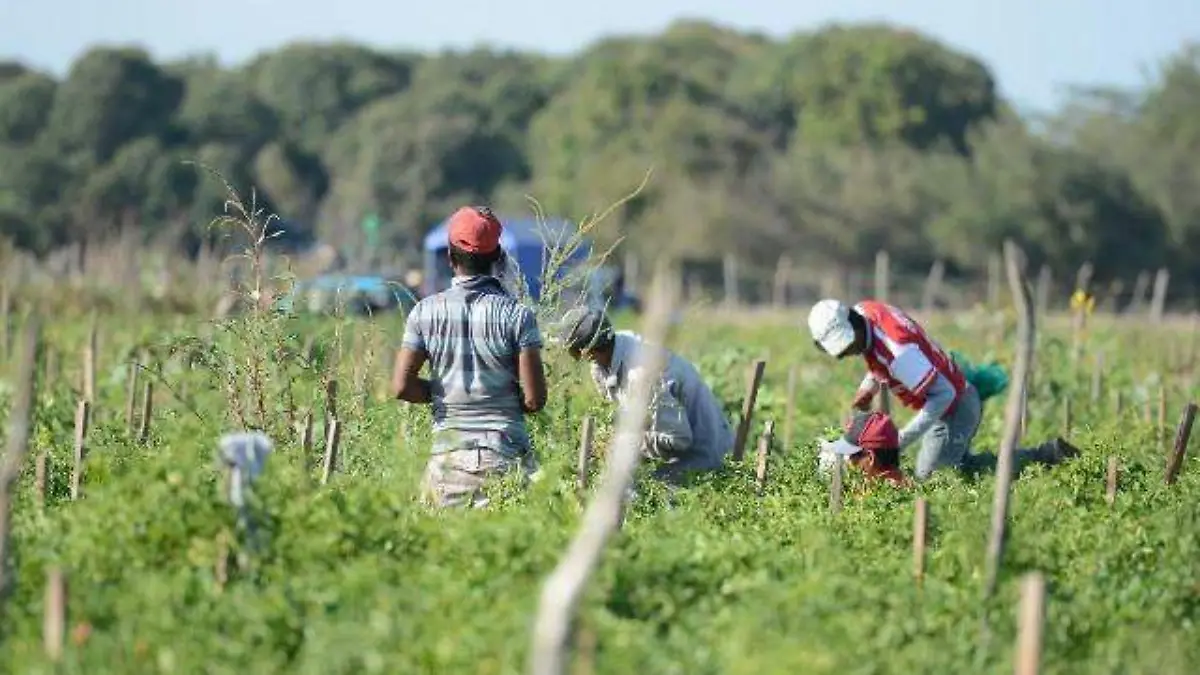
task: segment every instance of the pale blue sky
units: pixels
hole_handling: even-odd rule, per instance
[[[0,0],[0,58],[15,58],[61,75],[78,52],[95,43],[139,43],[160,59],[212,51],[225,63],[238,63],[257,53],[297,38],[325,40],[343,37],[383,47],[433,49],[489,43],[566,54],[606,34],[655,32],[679,17],[702,18],[777,35],[812,29],[830,21],[887,20],[921,30],[985,60],[999,79],[1002,92],[1022,108],[1055,106],[1063,84],[1110,84],[1135,87],[1145,82],[1144,71],[1190,40],[1200,41],[1200,0],[797,0],[793,5],[783,0],[556,0],[428,0],[65,0]]]

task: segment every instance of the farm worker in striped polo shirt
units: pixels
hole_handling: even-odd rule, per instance
[[[666,482],[678,484],[687,473],[719,469],[734,443],[733,433],[719,401],[690,362],[667,349],[666,365],[654,394],[650,421],[641,441],[643,454],[659,463],[654,476]],[[639,348],[666,349],[646,342],[630,331],[615,331],[605,311],[594,307],[578,307],[566,312],[555,331],[556,340],[564,344],[573,358],[590,362],[594,384],[607,401],[623,406],[628,400],[634,383],[644,376],[641,368],[634,361]]]
[[[523,416],[540,411],[546,403],[547,389],[540,351],[542,340],[534,313],[505,291],[495,273],[506,261],[500,243],[502,224],[487,207],[462,207],[448,221],[449,260],[454,275],[451,288],[420,300],[408,316],[393,378],[393,387],[398,400],[433,406],[433,447],[424,478],[425,496],[439,506],[485,506],[488,501],[482,490],[486,478],[517,471],[524,482],[538,469]],[[429,380],[418,376],[422,365],[429,363]]]
[[[938,468],[951,467],[967,470],[976,470],[995,463],[995,456],[972,455],[969,448],[981,420],[981,400],[977,390],[950,356],[907,314],[893,305],[867,299],[851,308],[836,300],[828,299],[819,302],[811,309],[808,319],[811,334],[818,348],[839,359],[854,355],[862,355],[868,370],[851,405],[854,409],[867,410],[878,391],[885,385],[907,407],[918,412],[898,434],[901,451],[920,437],[923,445],[916,459],[915,478],[924,481]],[[1036,461],[1051,465],[1078,454],[1078,450],[1060,438],[1020,453],[1017,462]]]

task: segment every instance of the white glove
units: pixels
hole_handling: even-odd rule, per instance
[[[818,474],[824,477],[830,477],[839,460],[844,465],[849,464],[849,458],[844,455],[840,455],[834,452],[829,448],[833,443],[823,440],[820,443],[820,450],[818,456]]]

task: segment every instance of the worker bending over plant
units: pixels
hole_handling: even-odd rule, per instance
[[[834,441],[822,443],[822,451],[832,454],[838,461],[848,460],[851,465],[861,470],[869,480],[884,481],[898,487],[906,487],[912,484],[900,468],[900,454],[899,431],[889,416],[881,412],[854,411],[845,422],[842,436]]]
[[[648,427],[641,440],[641,448],[645,456],[659,463],[654,476],[677,485],[687,473],[719,469],[734,443],[733,433],[719,401],[690,362],[664,347],[647,343],[630,331],[615,331],[609,318],[603,310],[591,307],[579,307],[568,311],[560,321],[556,332],[557,340],[563,344],[574,359],[590,362],[593,381],[604,399],[622,406],[626,405],[635,383],[644,376],[642,368],[633,362],[639,349],[664,349],[667,353],[666,365],[653,394]]]
[[[810,332],[818,348],[840,360],[848,356],[862,356],[868,371],[851,404],[856,410],[868,410],[875,395],[885,385],[905,406],[918,412],[899,433],[899,447],[902,451],[919,438],[923,441],[916,460],[915,477],[923,482],[938,468],[951,467],[972,471],[992,459],[970,454],[970,445],[978,429],[981,417],[981,399],[978,391],[951,357],[926,332],[920,325],[900,309],[880,301],[864,300],[851,308],[837,300],[825,299],[812,306],[808,319]],[[1079,452],[1061,439],[1056,439],[1038,450],[1038,458],[1047,463],[1056,463]]]
[[[506,292],[495,275],[506,257],[500,246],[501,223],[487,207],[463,207],[452,215],[448,224],[448,254],[453,276],[451,288],[421,300],[409,314],[393,377],[394,396],[406,402],[432,405],[433,421],[432,453],[424,477],[424,495],[438,506],[487,505],[482,489],[486,478],[517,471],[524,482],[537,468],[523,415],[543,409],[548,392],[540,352],[542,341],[534,313]],[[418,375],[426,361],[430,367],[430,379]]]

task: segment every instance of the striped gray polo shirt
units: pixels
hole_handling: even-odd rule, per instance
[[[476,447],[483,447],[511,455],[523,454],[531,448],[518,388],[518,354],[522,349],[542,347],[542,340],[534,312],[506,292],[495,277],[487,276],[454,277],[451,288],[420,300],[407,318],[402,346],[427,353],[430,370],[434,437],[433,453]]]

